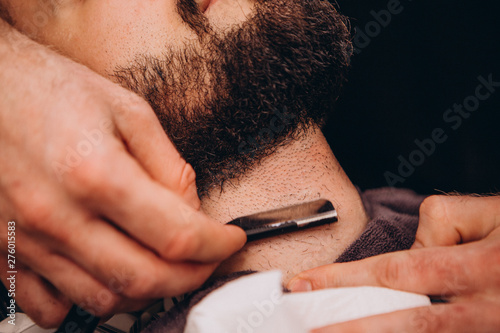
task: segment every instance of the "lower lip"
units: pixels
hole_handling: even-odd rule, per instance
[[[219,0],[210,0],[208,5],[204,12],[205,14],[210,8],[210,7],[214,5],[214,3],[215,3]]]

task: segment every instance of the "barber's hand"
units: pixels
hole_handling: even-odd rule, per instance
[[[242,247],[245,241],[245,234],[236,227],[222,226],[198,211],[200,203],[196,193],[194,170],[182,158],[168,139],[148,104],[136,95],[114,84],[82,66],[72,62],[10,30],[0,32],[0,150],[0,277],[5,286],[10,287],[7,271],[16,270],[15,298],[19,306],[41,326],[54,327],[60,323],[74,302],[97,316],[106,316],[119,311],[137,309],[152,299],[181,294],[197,287],[210,275],[218,263]],[[9,221],[15,221],[15,270],[7,266],[7,237]]]
[[[316,332],[456,332],[500,332],[500,197],[440,196],[426,198],[420,209],[420,221],[415,243],[411,250],[381,255],[356,262],[334,264],[317,268],[301,273],[289,282],[288,287],[295,291],[336,287],[365,285],[385,287],[419,293],[447,299],[449,303],[394,312],[339,324],[321,329]]]

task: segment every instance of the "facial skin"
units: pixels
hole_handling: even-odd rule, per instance
[[[194,0],[166,1],[155,1],[148,5],[134,1],[123,10],[116,1],[57,1],[51,6],[43,0],[44,5],[12,5],[16,26],[29,31],[30,18],[38,17],[43,8],[50,18],[35,36],[40,41],[104,74],[145,97],[153,107],[170,138],[197,173],[197,185],[202,196],[213,186],[221,186],[224,181],[237,178],[263,157],[268,156],[289,136],[297,135],[298,125],[320,124],[333,106],[346,71],[349,53],[349,34],[341,16],[325,1],[258,0],[251,4],[242,0],[216,0],[202,13],[207,3],[201,3],[197,8]],[[278,125],[271,122],[277,115],[285,115]]]
[[[339,213],[339,224],[253,243],[220,267],[220,273],[244,269],[282,268],[289,277],[301,270],[333,261],[363,230],[367,219],[358,193],[340,167],[318,127],[332,108],[344,79],[350,48],[349,33],[342,19],[328,2],[317,0],[290,1],[276,0],[214,0],[207,9],[208,0],[196,4],[191,0],[174,1],[114,0],[4,0],[17,28],[44,44],[52,46],[64,54],[144,96],[152,105],[167,133],[186,159],[195,169],[204,212],[222,222],[246,214],[322,197],[332,200]],[[34,24],[43,13],[45,21]]]
[[[182,20],[177,8],[177,0],[148,1],[136,0],[123,1],[116,0],[2,0],[15,22],[15,27],[44,44],[51,45],[67,56],[82,63],[104,75],[112,73],[116,67],[129,65],[139,55],[162,56],[167,46],[181,48],[186,42],[196,40],[198,35]],[[230,24],[243,21],[251,10],[252,4],[247,0],[217,0],[205,14],[217,28],[221,29]],[[199,0],[199,4],[202,9],[207,6],[208,0]]]
[[[280,148],[271,156],[262,160],[258,167],[246,173],[242,179],[235,183],[226,185],[223,192],[215,190],[206,199],[202,200],[202,209],[217,220],[227,221],[239,216],[321,198],[329,199],[337,210],[339,221],[330,225],[326,225],[260,240],[250,243],[222,264],[216,273],[218,275],[250,269],[261,271],[272,269],[281,269],[285,281],[303,270],[331,263],[359,236],[366,226],[367,218],[364,208],[357,191],[341,168],[318,127],[310,129],[306,135]]]

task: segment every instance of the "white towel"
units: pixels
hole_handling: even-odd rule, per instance
[[[191,310],[188,317],[185,333],[272,333],[276,332],[299,333],[307,332],[312,329],[359,318],[411,308],[431,305],[430,300],[427,296],[377,287],[358,287],[327,289],[301,293],[283,293],[281,283],[281,271],[270,271],[242,277],[230,282],[209,294]]]

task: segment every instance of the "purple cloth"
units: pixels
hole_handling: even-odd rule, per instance
[[[418,217],[419,207],[425,196],[418,195],[411,190],[391,188],[379,188],[360,193],[367,212],[370,218],[367,227],[360,237],[349,246],[344,253],[337,258],[334,262],[344,262],[353,261],[380,254],[402,250],[409,249],[413,243],[418,225]],[[208,294],[226,283],[242,276],[254,273],[250,271],[234,273],[207,283],[169,311],[165,315],[148,326],[142,333],[183,333],[189,311],[193,307]]]
[[[368,190],[360,194],[370,220],[365,230],[360,237],[349,246],[346,250],[335,262],[345,262],[354,261],[373,256],[389,252],[409,249],[415,240],[415,236],[418,225],[418,219],[419,207],[426,196],[418,195],[411,190],[386,187],[384,188]]]

